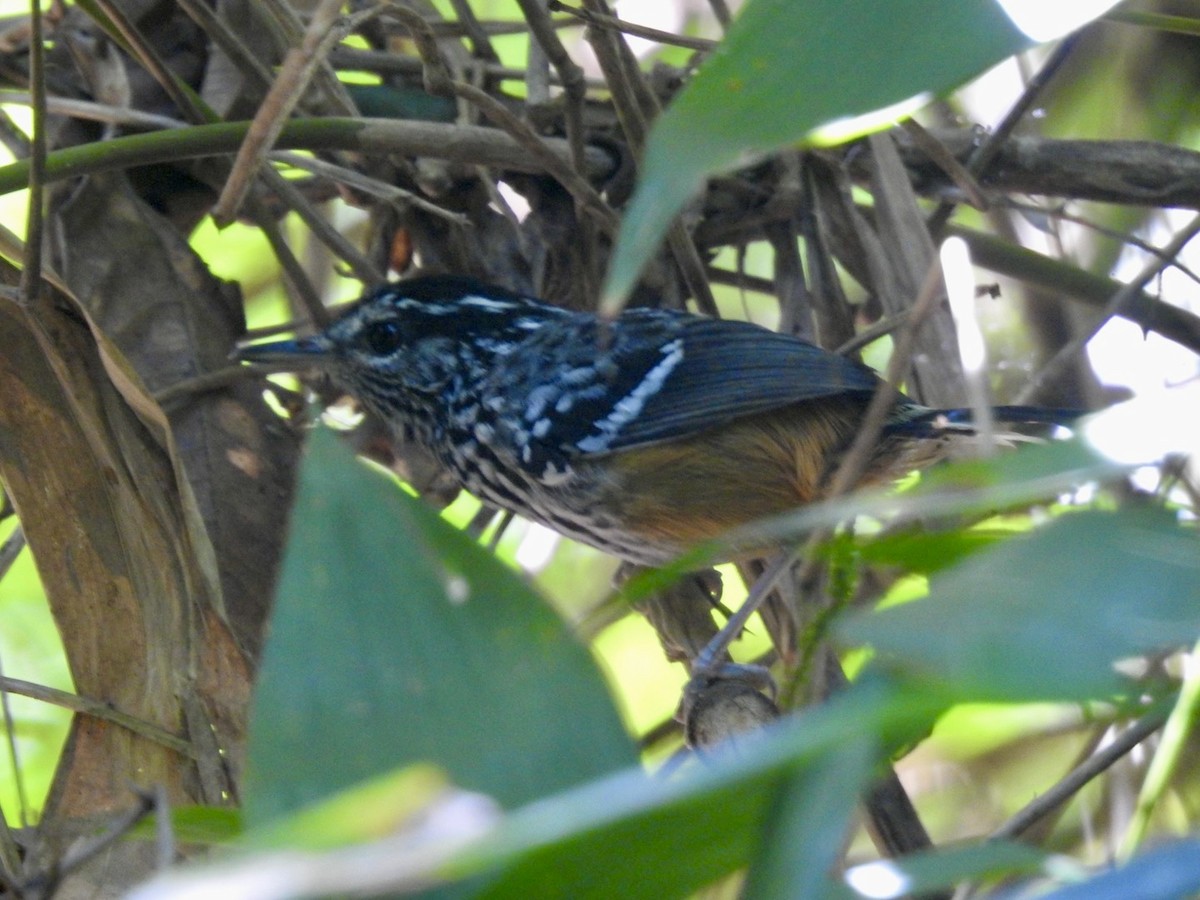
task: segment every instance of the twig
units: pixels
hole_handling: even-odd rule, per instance
[[[178,0],[180,7],[184,13],[196,23],[242,73],[250,76],[257,81],[262,89],[268,89],[272,82],[272,74],[268,66],[248,49],[237,34],[216,14],[211,6],[202,0]]]
[[[910,314],[910,310],[905,310],[893,316],[882,318],[858,332],[851,338],[836,348],[835,352],[840,355],[850,355],[856,353],[863,348],[896,330],[906,321]]]
[[[327,114],[344,115],[356,115],[356,109],[344,85],[339,79],[336,72],[327,60],[329,48],[325,48],[318,56],[317,66],[311,82],[318,96],[312,100]],[[287,47],[296,46],[303,41],[306,30],[294,4],[288,0],[260,0],[261,7],[268,13],[278,29],[281,45]],[[353,31],[360,23],[371,19],[383,11],[379,5],[350,13],[345,20],[346,32]],[[308,17],[311,23],[311,11]]]
[[[267,187],[275,192],[284,203],[299,215],[315,237],[326,245],[336,255],[347,263],[357,279],[369,285],[379,284],[385,280],[385,274],[353,244],[337,231],[327,219],[317,210],[293,183],[269,166],[264,166],[259,172]]]
[[[47,150],[45,133],[46,115],[46,91],[43,25],[39,0],[31,0],[30,35],[30,75],[32,126],[32,138],[30,143],[29,198],[27,206],[26,239],[19,289],[22,304],[32,304],[36,292],[40,292],[43,233],[43,191],[45,183]]]
[[[340,150],[422,156],[535,173],[547,171],[520,143],[497,129],[426,122],[334,117],[289,121],[276,144],[277,149]],[[234,153],[244,140],[250,123],[232,122],[190,127],[185,131],[162,131],[111,139],[98,147],[92,143],[56,151],[47,156],[46,183],[73,177],[143,165]],[[0,168],[0,194],[26,188],[29,176],[29,160],[23,160]],[[617,168],[611,155],[598,147],[587,148],[588,176],[603,180]],[[544,137],[542,147],[569,169],[569,156],[565,140]]]
[[[1100,316],[1062,347],[1029,381],[1018,394],[1014,402],[1026,403],[1036,396],[1045,384],[1057,377],[1086,345],[1113,316],[1122,315],[1127,307],[1143,290],[1200,231],[1200,215],[1197,215],[1175,235],[1159,254],[1151,258],[1133,279],[1118,290],[1105,306]]]
[[[251,188],[253,180],[266,153],[276,142],[287,120],[298,103],[307,85],[314,75],[324,52],[341,37],[333,28],[342,5],[341,0],[321,0],[312,14],[312,18],[301,45],[289,51],[272,86],[263,100],[237,155],[220,196],[212,211],[213,220],[221,227],[232,222]]]
[[[466,0],[451,0],[451,4],[465,35],[470,42],[473,55],[488,62],[499,63],[499,58],[490,41],[489,37]]]
[[[18,809],[18,820],[23,828],[29,826],[29,807],[24,778],[24,770],[20,763],[20,755],[18,750],[14,716],[12,712],[9,692],[0,688],[0,707],[2,707],[6,741],[17,795]],[[19,870],[19,854],[8,830],[6,820],[0,841],[0,860],[5,870],[15,873]],[[3,680],[3,670],[0,666],[0,680]]]
[[[447,62],[442,53],[428,21],[416,12],[395,3],[390,3],[388,12],[407,28],[423,64],[422,72],[426,90],[431,93],[443,96],[451,96],[450,85],[454,77]]]
[[[330,62],[342,69],[355,69],[385,74],[395,73],[408,74],[421,74],[423,64],[419,59],[378,51],[339,46],[328,55]],[[478,73],[488,79],[503,81],[525,81],[526,70],[472,60],[467,60],[463,66],[464,71]],[[584,77],[584,86],[590,89],[603,90],[606,86],[604,80]],[[438,23],[430,23],[435,36],[443,34]],[[551,75],[551,84],[562,85],[561,78]],[[559,28],[562,24],[560,20],[551,20],[552,27]],[[522,25],[522,32],[529,29]]]
[[[988,210],[989,203],[978,182],[966,166],[961,163],[945,145],[914,119],[909,118],[902,121],[901,126],[913,140],[914,145],[927,155],[961,191],[970,205],[979,210]]]
[[[36,875],[20,886],[25,890],[33,892],[35,896],[53,897],[64,876],[80,868],[126,836],[140,821],[154,810],[153,796],[135,791],[139,802],[135,807],[114,817],[103,833],[96,837],[73,846],[59,859],[54,861],[50,870]]]
[[[658,101],[647,86],[634,56],[619,31],[599,29],[594,31],[589,29],[588,38],[609,84],[615,109],[631,148],[638,154],[644,147],[650,121],[659,113]],[[702,313],[718,316],[718,309],[705,275],[705,268],[693,239],[677,216],[667,230],[667,244],[688,288]],[[609,17],[610,11],[605,0],[583,0],[589,12]]]
[[[1136,721],[1109,744],[1074,769],[1056,784],[1027,805],[989,835],[989,839],[996,840],[1018,838],[1043,817],[1055,811],[1094,778],[1101,774],[1162,726],[1168,717],[1166,711],[1155,711]]]
[[[976,179],[982,175],[1025,115],[1034,105],[1042,91],[1074,51],[1078,38],[1078,32],[1062,40],[998,125],[972,153],[965,168]],[[935,210],[928,222],[928,229],[935,238],[939,237],[953,211],[955,204],[944,200]]]
[[[470,227],[471,223],[467,216],[439,206],[412,192],[352,169],[302,154],[285,151],[277,151],[270,155],[271,159],[345,185],[361,193],[398,205],[409,205],[461,227]]]
[[[1005,208],[1020,211],[1030,216],[1044,217],[1076,224],[1104,237],[1163,259],[1169,267],[1173,268],[1191,281],[1200,284],[1200,275],[1182,262],[1179,258],[1168,258],[1161,249],[1134,234],[1123,232],[1115,228],[1108,227],[1086,216],[1070,213],[1063,203],[1049,208],[1032,203],[1026,203],[1008,198],[997,203]]]
[[[470,103],[532,154],[551,176],[556,178],[582,208],[592,214],[608,235],[614,234],[618,223],[617,216],[585,179],[569,164],[565,164],[547,146],[541,137],[526,123],[488,93],[472,85],[453,79],[425,21],[411,11],[393,8],[392,12],[404,21],[425,64],[424,76],[427,89],[434,93],[456,96]]]
[[[591,27],[613,30],[659,43],[695,50],[706,51],[713,49],[718,42],[709,39],[689,37],[626,21],[614,16],[566,5],[558,0],[548,0],[548,6],[551,11],[559,11],[576,17]]]
[[[725,0],[709,0],[709,4],[715,17],[723,30],[727,30],[732,22],[732,16],[728,6]]]
[[[305,312],[313,324],[320,328],[329,323],[329,314],[303,266],[296,257],[275,219],[269,214],[258,200],[252,196],[245,199],[249,215],[267,239],[283,271],[290,295]]]
[[[591,186],[568,164],[561,161],[530,126],[485,92],[473,86],[460,82],[453,82],[452,87],[453,93],[473,104],[487,117],[532,153],[545,170],[560,183],[585,210],[592,215],[607,235],[614,235],[619,221],[617,215]]]
[[[45,97],[46,112],[75,118],[117,124],[122,124],[155,129],[174,129],[187,127],[188,123],[176,118],[89,101],[58,97]],[[0,102],[33,106],[32,94],[22,91],[2,90],[0,94]]]
[[[147,41],[135,23],[130,19],[122,6],[112,0],[93,0],[110,20],[124,49],[133,55],[162,88],[187,120],[198,123],[212,121],[215,117],[194,92],[190,91],[163,60],[155,47]]]
[[[8,571],[26,545],[23,528],[19,523],[17,526],[0,547],[0,580],[7,575]]]
[[[0,679],[0,690],[27,697],[114,724],[189,758],[194,758],[193,750],[187,742],[159,726],[113,708],[110,704],[46,686],[3,675]]]
[[[572,163],[577,172],[584,173],[584,144],[583,105],[587,88],[582,68],[573,60],[560,39],[547,12],[542,0],[517,0],[534,39],[558,74],[566,97],[565,119],[568,142],[571,152]]]
[[[253,366],[238,364],[221,368],[190,378],[184,379],[154,393],[153,398],[160,406],[166,408],[205,393],[223,389],[233,384],[265,374]]]

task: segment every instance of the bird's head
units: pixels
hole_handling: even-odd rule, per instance
[[[433,407],[455,383],[481,377],[501,357],[548,320],[567,313],[474,279],[451,276],[428,276],[388,284],[367,295],[319,334],[294,340],[250,345],[240,348],[235,355],[239,360],[272,365],[283,371],[325,371],[341,386],[388,420]]]

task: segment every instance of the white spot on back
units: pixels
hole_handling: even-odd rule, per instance
[[[502,312],[514,309],[517,306],[512,301],[500,300],[477,295],[469,295],[458,301],[460,306],[465,306],[488,311]]]
[[[607,449],[622,427],[637,417],[649,399],[661,390],[667,378],[682,360],[684,355],[682,339],[678,338],[661,347],[663,358],[648,372],[632,391],[616,403],[610,413],[595,424],[596,433],[579,441],[576,446],[584,452],[601,452]]]

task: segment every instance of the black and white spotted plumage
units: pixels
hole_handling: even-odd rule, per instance
[[[242,358],[319,365],[400,433],[428,445],[465,488],[484,499],[574,537],[636,561],[657,562],[682,547],[646,547],[622,520],[621,484],[611,482],[607,461],[637,449],[685,441],[761,414],[835,400],[845,410],[839,428],[851,429],[880,381],[870,368],[797,339],[743,322],[712,319],[669,310],[632,309],[608,323],[589,313],[566,311],[468,278],[433,276],[388,284],[366,297],[321,334],[300,340],[245,348]],[[897,426],[919,431],[926,410],[902,399],[894,419]]]

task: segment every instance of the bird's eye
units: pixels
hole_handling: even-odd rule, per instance
[[[384,320],[373,323],[366,328],[363,335],[363,341],[371,353],[381,356],[388,356],[395,352],[404,342],[404,330],[396,320]]]

